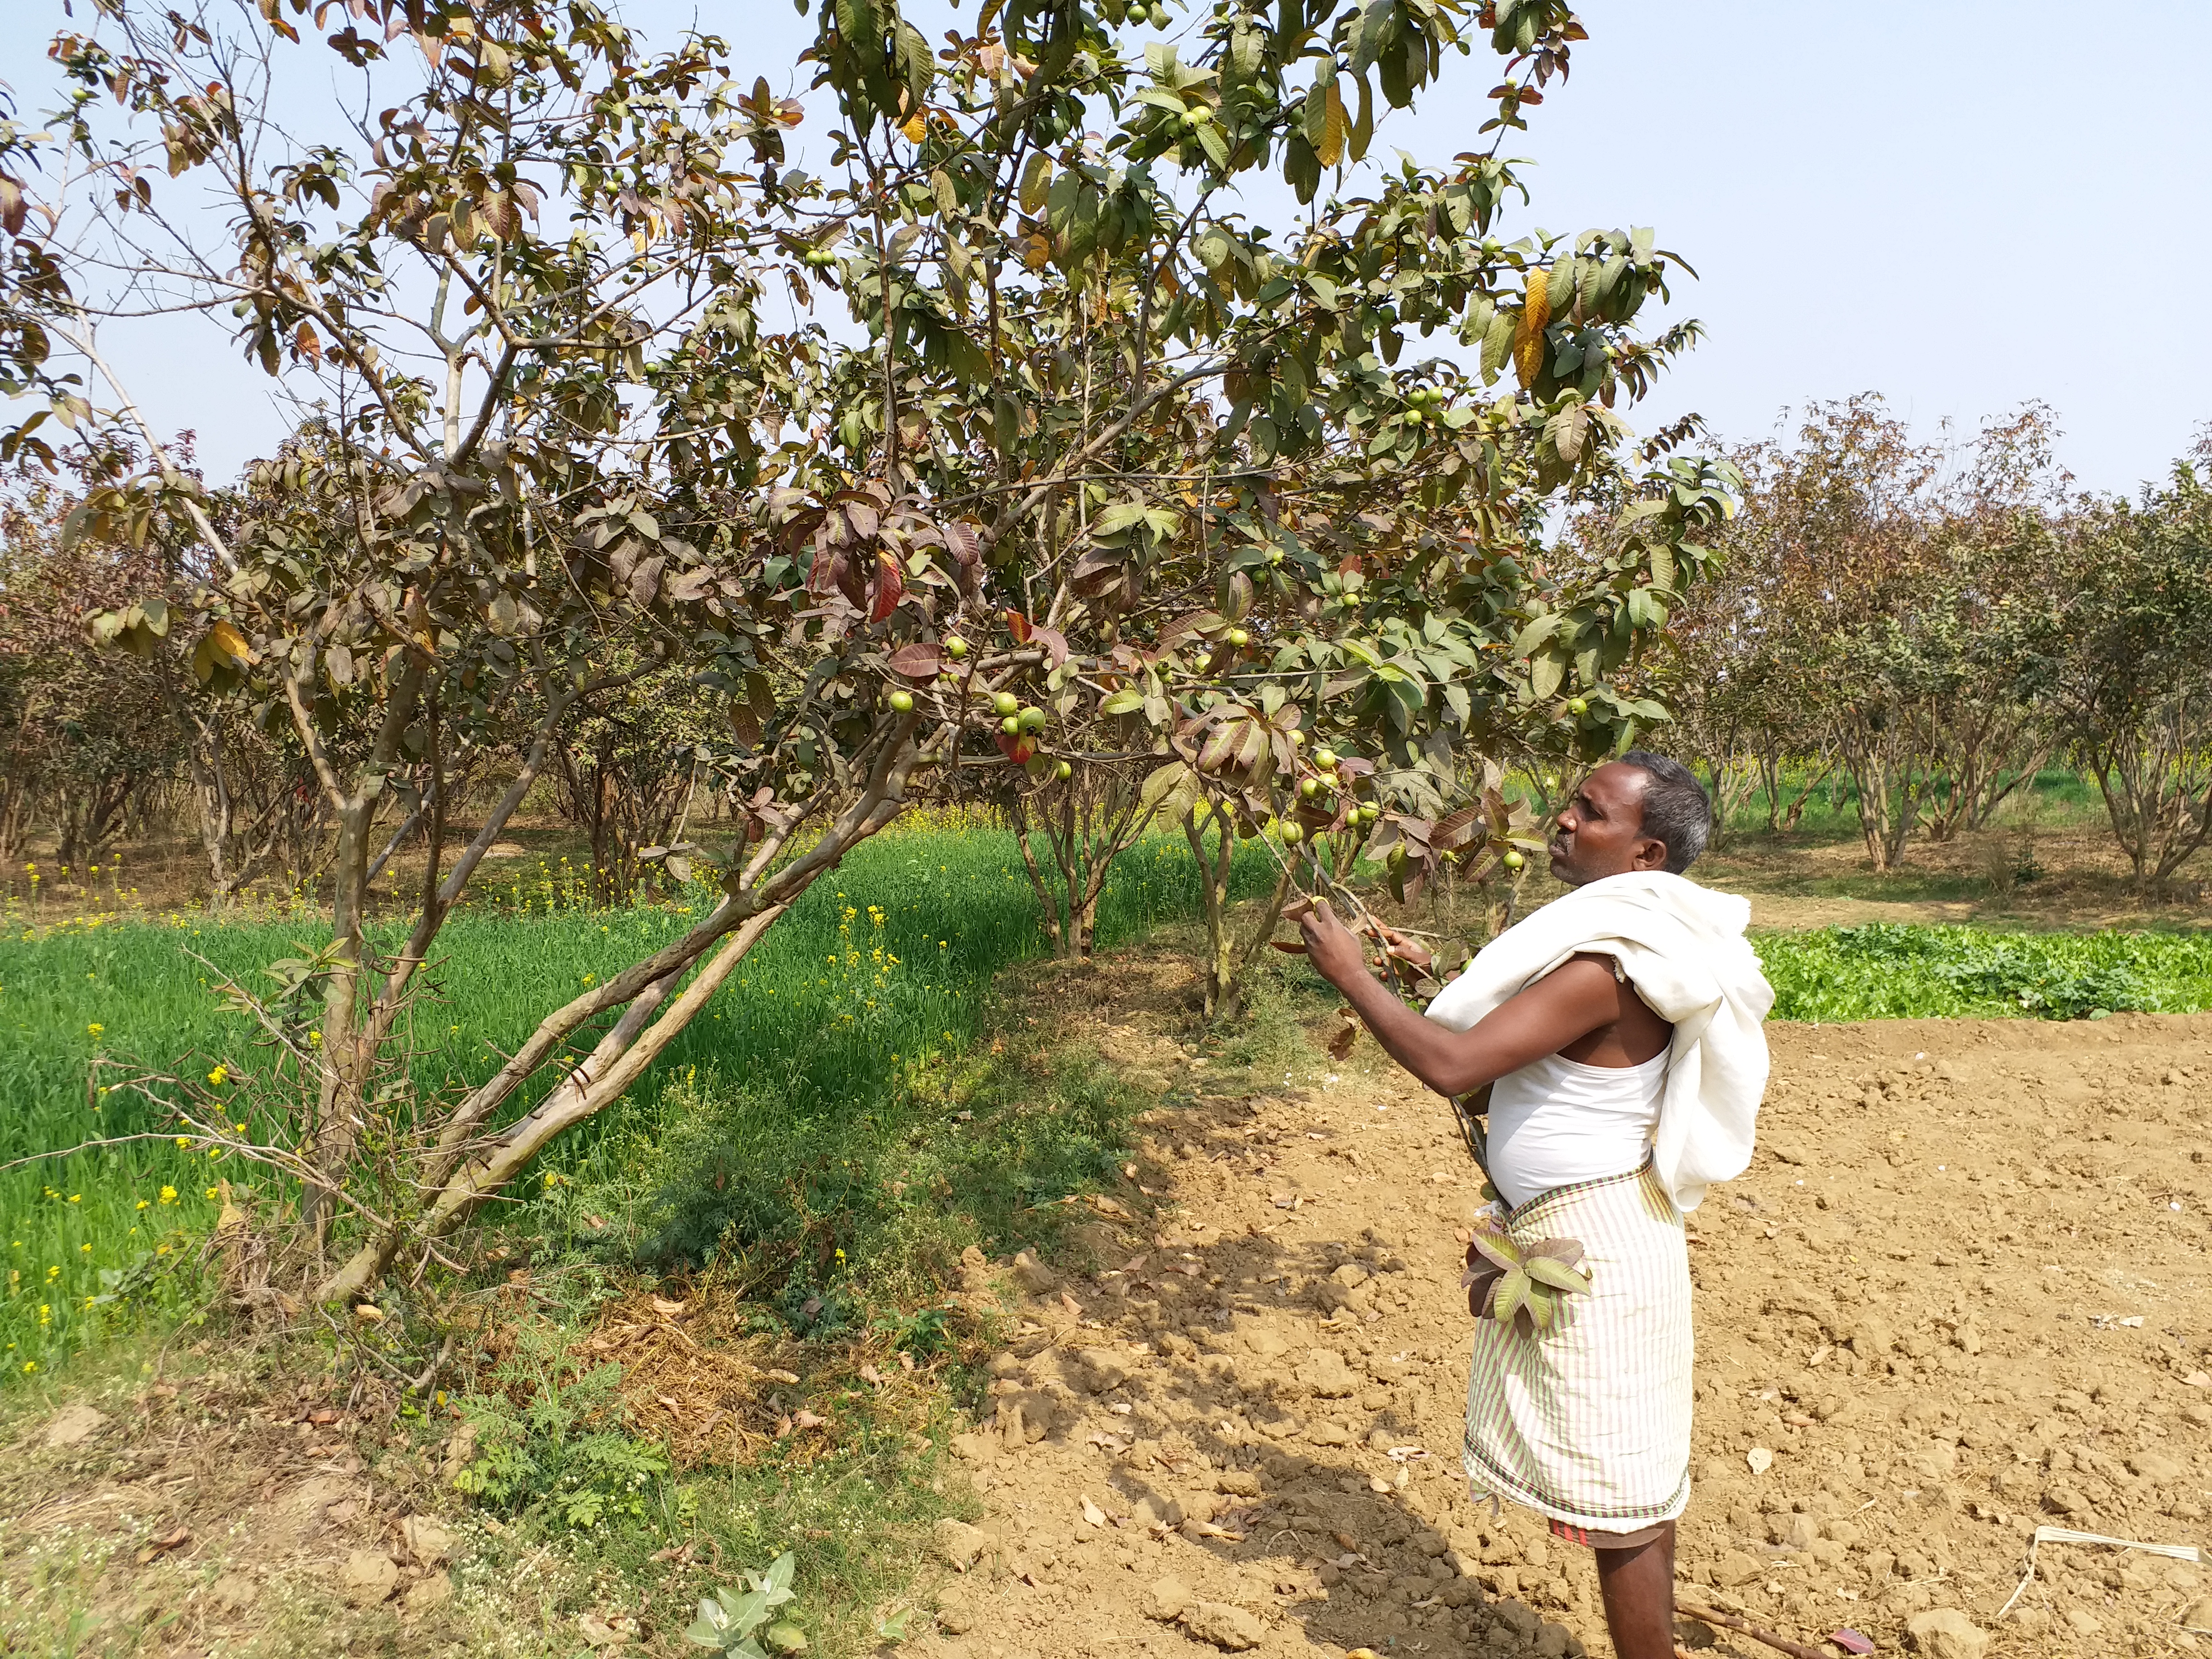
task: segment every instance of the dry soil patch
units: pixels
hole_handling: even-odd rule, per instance
[[[1951,1607],[1990,1633],[1990,1656],[2206,1651],[2182,1620],[2209,1589],[2204,1569],[2105,1550],[2045,1547],[2038,1577],[2003,1620],[2035,1525],[2212,1546],[2212,1279],[2206,1264],[2212,1017],[2125,1016],[2093,1024],[1922,1022],[1772,1028],[1776,1071],[1756,1164],[1692,1218],[1699,1337],[1694,1496],[1680,1535],[1685,1591],[1811,1642],[1848,1625],[1896,1652],[1914,1615]],[[1130,1655],[1420,1653],[1432,1659],[1607,1650],[1588,1553],[1562,1548],[1525,1514],[1470,1507],[1456,1458],[1469,1337],[1452,1234],[1473,1208],[1473,1183],[1447,1108],[1376,1063],[1372,1047],[1255,1097],[1216,1093],[1188,1055],[1096,976],[1052,1007],[1122,1064],[1181,1080],[1181,1102],[1152,1117],[1134,1212],[1102,1216],[1089,1236],[1102,1264],[1018,1296],[1019,1336],[998,1359],[979,1425],[958,1442],[988,1514],[947,1547],[943,1617],[921,1649],[943,1659],[1130,1659]],[[1692,1648],[1714,1648],[1711,1632],[1685,1625]],[[1731,1637],[1716,1652],[1766,1652]]]

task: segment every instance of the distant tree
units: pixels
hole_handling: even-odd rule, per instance
[[[709,722],[714,720],[714,702],[689,668],[663,666],[605,696],[568,728],[556,751],[556,798],[563,817],[584,833],[589,850],[591,899],[595,905],[613,906],[631,902],[644,879],[659,878],[652,860],[676,841],[704,777],[710,793],[715,787]]]
[[[33,834],[47,830],[56,837],[56,862],[78,874],[106,854],[145,799],[178,773],[184,763],[185,738],[165,699],[164,664],[150,659],[105,660],[90,652],[83,620],[88,608],[124,603],[161,585],[161,550],[64,539],[64,524],[88,489],[128,464],[112,452],[75,446],[63,452],[66,470],[58,476],[18,461],[0,498],[0,857],[20,862]]]
[[[2049,415],[2038,407],[1988,428],[1969,447],[1920,442],[1871,395],[1812,408],[1791,444],[1755,445],[1735,457],[1747,482],[1745,507],[1727,532],[1726,580],[1706,591],[1684,633],[1686,733],[1755,748],[1777,823],[1783,760],[1832,752],[1853,786],[1863,840],[1875,871],[1896,868],[1917,832],[1938,842],[1985,823],[1996,806],[2033,777],[2051,751],[2051,727],[2025,685],[2016,604],[2033,586],[2020,554],[2065,514],[2064,479],[2051,464]]]
[[[2069,749],[2097,781],[2115,836],[2129,860],[2137,889],[2148,892],[2173,877],[2212,837],[2212,499],[2193,461],[2178,464],[2166,488],[2146,490],[2137,503],[2108,502],[2082,512],[2063,535],[2043,538],[2020,550],[2041,576],[2044,598],[2029,629],[2036,693],[2054,709]]]

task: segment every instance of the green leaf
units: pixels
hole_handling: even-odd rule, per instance
[[[1590,1287],[1589,1279],[1584,1274],[1549,1256],[1532,1253],[1524,1259],[1522,1265],[1532,1279],[1556,1290],[1576,1293],[1587,1293]]]
[[[1533,1326],[1538,1334],[1547,1332],[1554,1322],[1558,1307],[1556,1293],[1546,1287],[1532,1284],[1525,1304]]]
[[[1097,538],[1109,537],[1147,520],[1148,504],[1139,500],[1118,502],[1102,512],[1091,523],[1091,534]]]
[[[1049,157],[1041,150],[1032,154],[1024,167],[1019,188],[1020,204],[1024,211],[1034,214],[1045,203],[1053,179],[1053,167]]]
[[[1530,665],[1530,680],[1532,694],[1539,701],[1547,701],[1556,694],[1564,678],[1565,665],[1557,655],[1547,653],[1532,659]]]
[[[1529,621],[1516,635],[1510,648],[1514,657],[1528,658],[1553,634],[1563,620],[1564,612],[1548,611]]]
[[[1364,159],[1371,143],[1374,130],[1372,96],[1369,82],[1363,73],[1353,76],[1358,90],[1358,113],[1350,131],[1349,157],[1355,162]],[[1466,228],[1462,223],[1460,228],[1463,234]]]
[[[1146,776],[1139,792],[1139,802],[1142,808],[1151,811],[1171,791],[1186,781],[1189,775],[1189,769],[1187,763],[1179,760],[1156,769]]]
[[[1486,383],[1494,380],[1510,359],[1516,332],[1518,319],[1514,313],[1500,310],[1493,315],[1484,334],[1481,360],[1481,369]]]
[[[1109,696],[1100,705],[1100,714],[1107,715],[1120,715],[1135,712],[1143,707],[1144,698],[1141,691],[1133,687],[1125,687]]]
[[[1502,1324],[1510,1323],[1516,1311],[1530,1294],[1531,1281],[1527,1272],[1517,1266],[1508,1270],[1498,1281],[1492,1301],[1492,1316]]]
[[[1522,1266],[1522,1253],[1517,1244],[1505,1232],[1486,1226],[1471,1228],[1470,1239],[1473,1247],[1479,1254],[1498,1267],[1510,1269]]]

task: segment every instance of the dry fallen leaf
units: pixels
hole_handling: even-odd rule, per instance
[[[1774,1461],[1774,1453],[1767,1448],[1754,1446],[1746,1453],[1746,1462],[1753,1475],[1762,1475],[1771,1468]]]
[[[655,1311],[667,1317],[673,1318],[683,1314],[688,1307],[688,1302],[671,1300],[654,1294],[649,1300]]]
[[[1107,1523],[1108,1516],[1087,1495],[1081,1496],[1081,1513],[1085,1522],[1095,1528],[1103,1527]]]
[[[169,1533],[153,1538],[138,1552],[137,1560],[142,1565],[150,1562],[157,1556],[181,1547],[191,1540],[191,1534],[188,1528],[179,1526]]]
[[[800,1429],[811,1429],[825,1426],[830,1419],[802,1408],[793,1415],[791,1420],[795,1426]]]
[[[795,1373],[784,1370],[774,1369],[763,1371],[759,1374],[767,1380],[781,1383],[796,1384],[801,1380]]]
[[[593,1613],[587,1612],[579,1615],[578,1623],[580,1632],[587,1646],[596,1649],[628,1645],[631,1638],[627,1631]]]

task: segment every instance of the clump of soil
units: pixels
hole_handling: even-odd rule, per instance
[[[2125,1016],[2086,1024],[1929,1022],[1771,1029],[1776,1069],[1755,1165],[1691,1218],[1699,1343],[1693,1498],[1680,1535],[1683,1594],[1811,1644],[1846,1626],[1896,1651],[1915,1615],[1950,1608],[1987,1634],[1986,1655],[2171,1653],[2212,1648],[2187,1633],[2212,1575],[2183,1563],[2089,1547],[2044,1546],[2035,1577],[2003,1619],[2038,1524],[2161,1542],[2212,1544],[2212,1287],[2206,1269],[2212,1017]],[[1093,1222],[1095,1265],[1025,1263],[1003,1283],[1020,1320],[972,1431],[957,1440],[988,1513],[939,1543],[948,1574],[937,1627],[919,1646],[942,1659],[1061,1659],[1062,1656],[1419,1653],[1435,1658],[1608,1652],[1589,1553],[1553,1541],[1533,1516],[1470,1505],[1457,1456],[1471,1329],[1457,1283],[1476,1184],[1446,1108],[1363,1048],[1333,1073],[1321,1060],[1259,1095],[1210,1089],[1205,1066],[1090,980],[1054,1016],[1089,1022],[1109,1057],[1177,1079],[1151,1124],[1133,1211]],[[1770,1651],[1686,1620],[1685,1644],[1721,1654]]]

